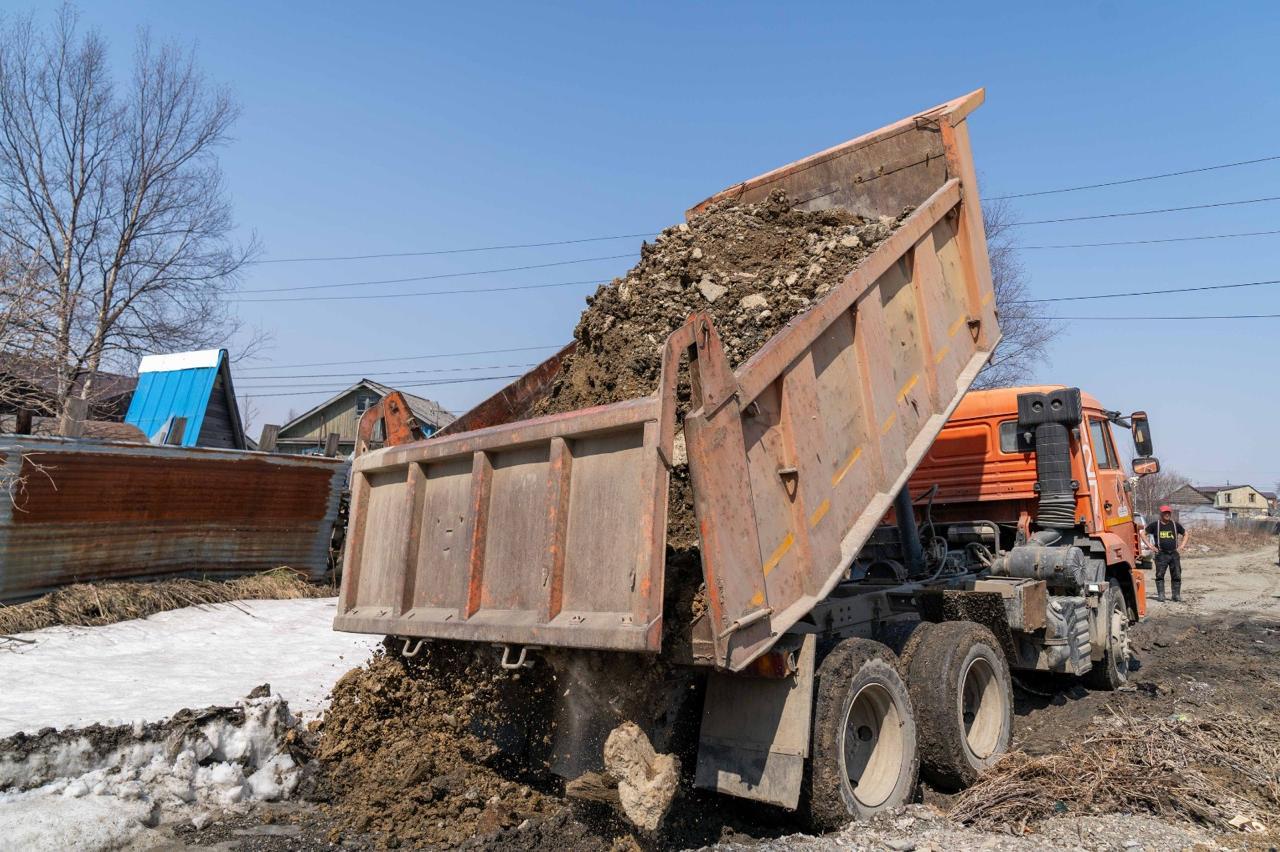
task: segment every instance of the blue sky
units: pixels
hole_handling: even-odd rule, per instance
[[[433,4],[100,2],[82,6],[84,22],[101,28],[123,61],[139,25],[162,38],[194,43],[209,77],[233,87],[245,111],[222,161],[243,229],[258,233],[269,258],[413,251],[641,233],[673,224],[686,207],[723,187],[976,88],[987,87],[987,103],[970,121],[984,195],[1018,193],[1280,155],[1280,93],[1273,64],[1280,16],[1271,4],[1118,3],[1040,4]],[[1116,409],[1146,408],[1164,465],[1201,481],[1246,481],[1270,489],[1280,477],[1274,425],[1280,418],[1275,342],[1280,320],[1142,322],[1144,314],[1280,313],[1280,285],[1218,293],[1094,301],[1057,312],[1126,318],[1067,325],[1035,379],[1082,386]],[[395,299],[240,304],[242,316],[274,332],[269,358],[237,367],[238,391],[255,396],[259,425],[310,407],[357,372],[402,383],[518,372],[548,350],[350,366],[356,360],[555,344],[567,340],[590,285],[513,292]],[[1044,297],[1280,278],[1280,236],[1156,245],[1024,252],[1034,296]],[[466,255],[254,266],[243,282],[244,290],[452,273],[621,255],[625,257],[515,272],[331,291],[352,294],[608,279],[632,265],[638,239]],[[1026,221],[1280,195],[1280,161],[1180,178],[1018,200],[1016,211]],[[1026,245],[1128,240],[1280,229],[1280,201],[1189,212],[1020,228]],[[461,411],[502,384],[493,381],[411,389]],[[310,396],[275,396],[302,384],[321,386]],[[391,371],[484,368],[416,375]],[[290,367],[338,361],[349,366]]]

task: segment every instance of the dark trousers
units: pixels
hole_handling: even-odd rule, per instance
[[[1158,550],[1155,555],[1155,576],[1158,594],[1162,599],[1164,595],[1164,580],[1167,571],[1171,576],[1172,584],[1172,592],[1175,597],[1180,596],[1181,576],[1182,572],[1179,552],[1167,552]]]

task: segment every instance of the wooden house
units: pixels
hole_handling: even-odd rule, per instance
[[[276,438],[276,452],[303,454],[322,454],[328,435],[334,433],[339,435],[338,454],[344,456],[353,453],[360,418],[368,408],[396,389],[368,379],[362,380],[283,425]],[[455,417],[434,401],[404,393],[412,413],[420,423],[425,433],[429,435],[452,422]]]

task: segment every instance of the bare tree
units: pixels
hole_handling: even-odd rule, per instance
[[[33,354],[33,344],[43,323],[46,310],[42,302],[43,292],[38,281],[27,266],[10,251],[0,250],[0,353],[4,354],[0,366],[0,411],[34,411],[39,409],[32,388],[23,375],[23,367],[29,363]]]
[[[253,437],[256,424],[261,415],[261,410],[251,396],[241,396],[238,401],[238,408],[240,413],[243,431],[246,437]]]
[[[1133,495],[1137,511],[1152,519],[1158,512],[1159,506],[1168,503],[1174,493],[1191,482],[1188,478],[1174,471],[1163,470],[1158,473],[1142,476],[1136,482]]]
[[[39,287],[44,322],[31,330],[32,351],[41,352],[56,373],[55,414],[73,394],[90,399],[98,371],[112,367],[132,368],[142,353],[220,345],[240,328],[225,300],[257,246],[236,244],[230,237],[235,225],[215,153],[226,141],[239,109],[226,90],[209,85],[197,69],[191,52],[172,46],[156,47],[145,33],[139,35],[129,79],[118,86],[112,79],[106,44],[96,31],[80,32],[74,10],[64,7],[48,29],[38,28],[32,18],[0,20],[0,248],[30,260],[29,271]]]
[[[1026,380],[1033,367],[1046,359],[1047,346],[1061,330],[1039,303],[1029,303],[1029,277],[1019,255],[1014,229],[1015,218],[1012,209],[1005,200],[984,202],[983,213],[997,310],[1003,338],[988,363],[979,374],[973,385],[975,389],[1011,386]]]

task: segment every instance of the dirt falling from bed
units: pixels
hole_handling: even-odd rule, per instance
[[[511,671],[501,669],[491,646],[437,641],[425,643],[415,658],[402,657],[399,644],[345,675],[333,689],[331,705],[324,716],[315,753],[318,769],[311,797],[325,803],[336,825],[335,842],[343,830],[375,836],[385,847],[453,847],[477,836],[489,836],[530,819],[540,819],[560,808],[534,783],[545,775],[550,726],[547,669]]]
[[[547,397],[535,406],[532,415],[558,413],[645,396],[657,387],[665,338],[697,310],[711,315],[731,365],[737,369],[789,322],[812,307],[896,229],[909,210],[894,218],[866,219],[842,209],[795,211],[784,192],[774,191],[759,205],[723,202],[664,232],[642,248],[640,262],[627,274],[596,290],[575,329],[576,350],[567,358]],[[703,609],[697,531],[688,469],[677,450],[677,464],[671,475],[668,528],[667,625],[684,626]],[[690,404],[687,376],[680,377],[680,420]]]

